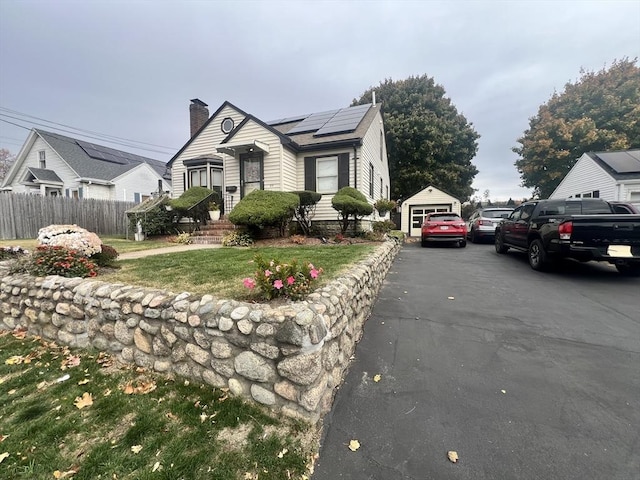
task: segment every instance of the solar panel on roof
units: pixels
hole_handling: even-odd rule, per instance
[[[77,140],[77,144],[92,158],[122,165],[127,165],[131,163],[139,163],[145,161],[144,157],[103,146]]]
[[[287,134],[303,133],[315,131],[319,129],[325,125],[333,116],[339,112],[339,110],[333,110],[331,111],[321,112],[312,114],[303,120],[297,125],[292,129],[287,132]]]
[[[632,152],[610,152],[608,153],[601,153],[597,154],[600,159],[606,163],[618,173],[631,173],[640,172],[640,159],[637,154],[632,156]]]
[[[303,120],[309,116],[308,114],[306,115],[301,115],[293,117],[288,117],[275,120],[273,120],[266,122],[267,124],[272,126],[286,123],[290,123],[295,121],[299,121]]]
[[[321,128],[313,136],[319,136],[331,134],[351,132],[355,130],[371,106],[367,104],[368,105],[363,105],[342,109]]]

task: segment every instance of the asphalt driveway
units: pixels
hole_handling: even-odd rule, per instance
[[[360,479],[394,480],[399,479],[640,479],[640,279],[623,278],[609,265],[568,263],[560,271],[546,274],[532,271],[523,254],[496,255],[491,245],[468,245],[466,249],[439,247],[423,249],[417,244],[406,244],[395,260],[365,330],[346,380],[337,394],[332,412],[325,420],[325,435],[313,480]],[[460,459],[455,465],[446,458],[449,450],[457,451]],[[361,447],[354,452],[347,447],[351,439],[359,440]]]

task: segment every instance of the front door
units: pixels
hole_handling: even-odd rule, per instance
[[[241,181],[241,199],[252,191],[262,189],[264,188],[263,179],[263,169],[264,165],[263,156],[263,152],[251,152],[240,155]]]

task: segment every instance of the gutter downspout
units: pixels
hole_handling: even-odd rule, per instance
[[[354,155],[354,187],[357,191],[358,187],[358,183],[357,180],[358,180],[357,171],[357,144],[354,143],[353,147]]]

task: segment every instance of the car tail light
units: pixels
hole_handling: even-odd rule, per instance
[[[558,229],[561,241],[562,240],[570,240],[572,233],[573,227],[573,223],[570,221],[566,222],[564,222],[559,225]]]
[[[488,225],[491,223],[486,221],[481,220],[477,220],[477,224],[481,226],[484,225]]]

